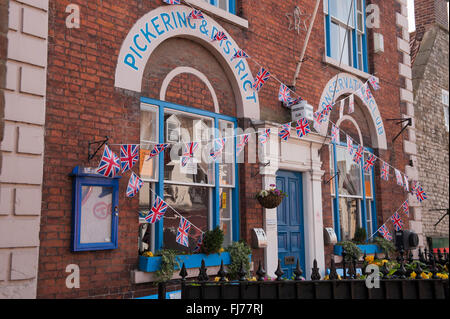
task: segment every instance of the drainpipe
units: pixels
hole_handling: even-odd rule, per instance
[[[301,66],[303,61],[306,50],[309,40],[309,39],[312,29],[317,13],[320,3],[321,0],[316,0],[316,4],[314,10],[307,32],[305,40],[300,57],[296,70],[293,81],[293,87],[295,88],[297,78],[298,78],[300,71]]]

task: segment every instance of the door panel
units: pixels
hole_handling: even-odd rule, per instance
[[[304,253],[305,248],[304,237],[303,212],[302,187],[301,173],[297,173],[286,171],[278,171],[276,181],[277,188],[288,194],[288,197],[283,200],[281,205],[277,209],[278,231],[278,257],[281,262],[281,267],[284,273],[284,278],[292,278],[296,264],[298,258],[303,271],[305,266]]]

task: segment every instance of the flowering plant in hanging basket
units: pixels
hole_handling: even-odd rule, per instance
[[[275,184],[271,184],[270,186],[271,188],[267,190],[261,190],[261,191],[257,193],[256,198],[261,205],[265,208],[269,209],[278,207],[281,203],[284,197],[287,197],[288,195],[279,189],[277,189]]]

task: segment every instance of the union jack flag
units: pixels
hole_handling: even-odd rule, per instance
[[[212,41],[218,41],[227,40],[228,38],[224,32],[222,31],[218,31],[215,35]]]
[[[408,178],[405,174],[404,177],[403,175],[404,179],[403,185],[406,192],[409,192],[409,183]]]
[[[167,203],[166,203],[158,196],[156,196],[156,198],[150,212],[149,213],[145,218],[146,221],[152,224],[160,220],[162,216],[164,216],[165,213],[168,207]]]
[[[285,141],[287,141],[290,136],[291,124],[292,123],[285,123],[287,124],[283,124],[281,129],[278,134],[280,138],[284,140]]]
[[[262,66],[260,70],[257,74],[256,77],[256,78],[253,84],[253,88],[257,91],[259,91],[261,88],[270,77],[270,73],[265,69]]]
[[[171,5],[178,5],[180,4],[180,0],[163,0],[163,2],[164,2]]]
[[[418,182],[415,180],[414,179],[411,183],[411,193],[415,193],[417,188]]]
[[[392,241],[392,237],[386,226],[387,225],[382,225],[379,229],[379,231],[385,239],[390,241],[391,239]]]
[[[124,173],[132,168],[139,159],[139,145],[135,144],[129,144],[127,145],[121,145],[120,154],[120,163],[122,171],[122,173]]]
[[[402,205],[403,212],[409,217],[409,204],[407,199]]]
[[[239,155],[240,153],[244,148],[247,143],[248,143],[249,139],[249,134],[245,134],[241,136],[239,141],[236,146],[236,155]]]
[[[232,61],[237,58],[249,58],[250,56],[243,50],[238,50],[233,56],[231,60]]]
[[[365,162],[364,167],[365,171],[368,172],[371,170],[376,160],[376,159],[375,155],[371,154],[369,154],[369,155]]]
[[[421,202],[426,199],[427,199],[427,195],[424,191],[422,187],[419,185],[417,185],[416,188],[416,196],[418,201]]]
[[[128,184],[126,194],[127,197],[133,197],[138,193],[140,189],[143,185],[143,183],[142,179],[133,172],[132,171]]]
[[[168,144],[156,144],[152,150],[149,155],[150,157],[146,160],[149,160],[154,157],[156,156],[163,151],[170,145]]]
[[[282,103],[285,105],[283,106],[290,107],[294,105],[299,104],[303,99],[301,97],[295,98],[289,97],[287,101]]]
[[[180,223],[178,229],[177,235],[176,238],[176,242],[186,247],[189,247],[189,239],[188,235],[191,225],[191,223],[183,217],[181,217]]]
[[[338,127],[333,124],[332,125],[331,133],[332,137],[332,142],[337,144],[338,143],[340,142],[340,131]]]
[[[396,181],[399,186],[403,186],[403,180],[402,175],[400,171],[396,169],[394,169],[396,178]]]
[[[327,115],[332,111],[333,105],[331,104],[329,104],[323,107],[324,113],[325,116],[329,116]]]
[[[214,145],[214,149],[210,152],[210,156],[215,160],[221,154],[222,154],[226,141],[225,138],[220,138],[222,139],[218,139],[214,140]],[[215,147],[216,146],[218,146],[218,148]]]
[[[354,112],[354,96],[352,93],[349,98],[349,108],[348,113],[350,114]]]
[[[102,158],[97,169],[96,168],[96,172],[106,177],[113,177],[117,175],[120,171],[120,160],[118,156],[114,153],[112,152],[108,146],[109,145],[105,145],[104,151],[102,157]]]
[[[384,161],[381,167],[380,174],[382,179],[386,181],[390,180],[389,179],[389,165],[385,162]]]
[[[308,121],[306,119],[302,118],[298,120],[297,119],[296,132],[297,130],[297,135],[300,137],[306,136],[307,134],[311,132]]]
[[[200,10],[196,10],[194,9],[188,16],[187,18],[190,19],[204,19],[204,17],[201,11]]]
[[[265,129],[263,133],[259,135],[259,141],[263,144],[265,144],[267,142],[270,135],[270,127],[269,129]]]
[[[358,145],[358,147],[354,155],[353,160],[356,164],[359,164],[363,155],[363,147],[360,145]]]
[[[353,141],[351,137],[347,135],[347,150],[351,156],[352,154],[353,156],[353,150],[354,152],[353,145]]]
[[[283,102],[286,103],[287,103],[290,98],[290,91],[288,87],[286,85],[282,84],[280,86],[278,100]]]
[[[365,89],[365,93],[367,100],[370,100],[372,98],[372,94],[370,90],[370,86],[366,83],[364,87]]]
[[[202,247],[204,237],[204,233],[202,233],[199,237],[197,241],[197,244],[193,251],[193,252],[197,252],[200,251],[201,245]]]
[[[185,167],[188,162],[192,157],[193,159],[194,152],[197,148],[198,146],[198,142],[190,142],[185,144],[185,150],[182,156],[181,165],[183,167]]]
[[[373,76],[371,76],[368,80],[372,87],[375,91],[379,89],[380,87],[377,79]]]
[[[403,222],[398,212],[395,212],[391,218],[391,220],[393,223],[395,230],[398,231],[402,229],[403,229]]]

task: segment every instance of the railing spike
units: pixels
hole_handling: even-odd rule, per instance
[[[321,278],[319,271],[319,268],[317,266],[317,261],[315,258],[313,261],[313,266],[311,276],[311,280],[320,280]]]
[[[244,263],[242,260],[241,263],[239,271],[238,270],[239,281],[245,281],[246,271],[244,267]]]
[[[221,260],[221,265],[217,275],[218,275],[219,279],[220,277],[219,281],[226,281],[226,277],[227,273],[224,268],[223,260]]]
[[[199,270],[198,280],[201,281],[208,281],[209,278],[207,274],[207,268],[206,268],[204,259],[202,259],[201,264],[201,266]]]
[[[262,267],[262,264],[260,259],[258,267],[256,274],[257,276],[257,280],[260,281],[264,281],[264,278],[266,273],[265,271]]]
[[[330,271],[329,278],[330,280],[334,280],[338,279],[338,275],[336,270],[334,258],[334,254],[333,256],[332,254],[331,259]]]
[[[187,276],[187,271],[185,265],[185,264],[183,261],[182,267],[179,274],[181,277],[182,281],[185,281]]]
[[[301,280],[301,276],[303,273],[302,268],[301,270],[300,264],[299,257],[297,260],[296,268],[294,270],[294,276],[295,274],[294,280]]]
[[[277,276],[276,280],[280,281],[281,279],[282,281],[282,277],[284,273],[281,268],[281,261],[282,260],[278,259],[278,266],[275,272],[276,277]]]

